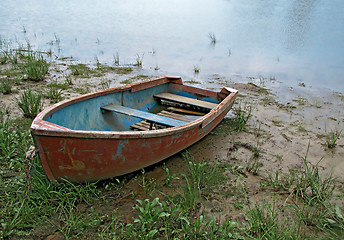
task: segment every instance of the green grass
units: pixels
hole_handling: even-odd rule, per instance
[[[110,88],[111,82],[113,82],[109,79],[103,79],[100,81],[100,85],[101,89],[105,89]]]
[[[92,77],[91,76],[91,75],[96,73],[96,71],[91,69],[91,68],[84,64],[76,64],[74,65],[69,65],[68,67],[70,70],[72,75],[75,76],[86,78]]]
[[[12,88],[14,84],[14,82],[10,79],[4,78],[6,79],[1,79],[0,82],[0,92],[2,92],[4,94],[8,94],[12,93]]]
[[[134,80],[130,78],[131,79],[126,79],[121,81],[120,83],[125,85],[133,83]]]
[[[320,161],[315,165],[313,165],[307,162],[307,159],[309,151],[310,144],[309,143],[305,157],[302,158],[303,162],[304,169],[299,177],[296,181],[296,185],[294,191],[304,202],[311,204],[316,204],[318,203],[324,205],[332,196],[335,186],[335,180],[331,174],[324,177],[324,178],[320,177],[319,169],[318,165]]]
[[[29,49],[28,53],[25,56],[25,60],[20,64],[21,68],[26,75],[28,80],[37,81],[42,81],[47,74],[49,68],[49,64],[40,53],[34,52]]]
[[[165,179],[165,185],[167,186],[171,186],[171,182],[174,180],[178,180],[179,178],[176,173],[172,174],[170,173],[170,169],[166,167],[165,163],[163,167],[163,168],[166,174]]]
[[[242,108],[240,103],[239,106],[239,107],[235,109],[236,115],[235,119],[234,120],[234,125],[237,132],[238,132],[242,131],[247,124],[252,115],[252,106],[250,105],[246,105],[243,107]]]
[[[190,80],[188,81],[184,81],[184,83],[193,84],[200,84],[200,82],[194,80]]]
[[[32,141],[28,129],[30,122],[24,123],[24,119],[12,120],[8,118],[10,111],[8,107],[2,107],[0,113],[0,205],[1,223],[0,234],[2,238],[14,239],[18,238],[33,239],[46,238],[48,234],[59,233],[67,239],[83,239],[87,238],[100,239],[210,239],[309,239],[307,228],[316,229],[315,235],[321,234],[329,239],[340,239],[343,235],[343,218],[342,209],[328,204],[332,196],[333,177],[321,178],[317,166],[307,163],[307,155],[302,159],[304,163],[303,171],[299,173],[295,171],[285,175],[279,174],[271,175],[269,181],[265,182],[265,189],[273,188],[277,193],[286,194],[292,203],[286,201],[282,207],[276,202],[260,202],[250,205],[251,199],[245,179],[248,173],[241,173],[244,167],[231,165],[225,163],[210,165],[207,161],[199,162],[188,152],[182,153],[186,170],[185,174],[176,173],[165,167],[165,176],[163,180],[170,191],[175,192],[173,197],[163,194],[163,188],[157,186],[157,182],[147,177],[146,171],[139,175],[137,182],[144,194],[133,195],[135,202],[125,221],[115,208],[122,202],[128,205],[128,200],[122,198],[122,191],[127,188],[128,180],[124,179],[79,185],[68,182],[53,184],[47,179],[37,157],[27,169],[24,156]],[[224,216],[220,223],[217,215],[212,216],[201,207],[214,196],[219,199],[231,198],[230,204],[244,215],[246,220],[238,222]],[[228,180],[233,183],[230,194],[224,191],[217,193],[219,186],[228,184]],[[228,172],[232,173],[235,178],[231,179]],[[222,214],[220,209],[213,214]]]
[[[17,104],[20,109],[26,118],[33,118],[42,110],[43,104],[42,99],[42,95],[33,93],[31,90],[25,90],[20,96],[18,100],[17,98]]]
[[[133,72],[133,68],[129,67],[118,67],[114,69],[114,73],[115,72],[118,74],[131,74],[129,73]]]
[[[68,89],[70,87],[65,83],[61,84],[56,81],[52,81],[48,86],[48,89],[45,94],[48,99],[50,99],[50,103],[55,103],[60,101],[63,100],[63,91]]]
[[[135,62],[134,66],[141,67],[142,67],[143,60],[144,54],[141,55],[141,57],[138,53],[137,55],[136,53]]]
[[[342,130],[333,130],[331,131],[325,135],[326,139],[326,146],[328,149],[332,149],[335,148],[340,137],[342,132]]]
[[[292,240],[301,238],[300,234],[298,234],[297,227],[292,225],[290,219],[286,218],[281,219],[281,210],[278,211],[277,208],[276,203],[263,203],[261,206],[256,204],[252,207],[250,207],[246,214],[247,218],[248,230],[250,230],[246,232],[247,237],[251,239],[290,239]]]

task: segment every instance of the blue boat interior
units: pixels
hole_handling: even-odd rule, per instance
[[[202,116],[219,102],[216,98],[197,94],[197,96],[191,92],[183,91],[175,87],[175,83],[166,83],[134,92],[129,89],[126,91],[110,92],[109,94],[99,95],[67,105],[48,115],[44,120],[73,130],[98,131],[119,131],[142,130],[157,129],[167,127],[179,126]],[[189,107],[184,110],[181,103],[184,99],[192,99],[185,105]],[[170,100],[165,95],[180,97],[183,100]],[[197,106],[190,109],[196,100],[196,105],[200,103],[201,106]],[[204,102],[205,106],[201,107]]]

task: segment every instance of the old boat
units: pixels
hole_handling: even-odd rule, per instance
[[[205,136],[220,123],[232,106],[237,94],[237,90],[225,88],[217,92],[184,85],[180,77],[170,76],[166,76],[158,78],[87,94],[63,101],[47,108],[37,115],[31,126],[31,132],[35,143],[38,149],[41,163],[48,178],[52,181],[60,181],[67,180],[75,183],[90,182],[122,175],[135,171],[165,159],[195,143]]]

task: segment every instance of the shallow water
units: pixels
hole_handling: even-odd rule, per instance
[[[158,75],[170,74],[179,75],[187,79],[193,79],[204,83],[215,74],[234,81],[247,81],[247,77],[264,78],[268,83],[270,79],[276,80],[269,84],[277,88],[282,84],[293,87],[303,82],[307,87],[318,88],[324,87],[332,90],[344,92],[344,13],[344,0],[292,0],[288,1],[266,0],[259,1],[253,0],[242,1],[236,0],[191,0],[187,1],[177,0],[121,1],[91,0],[75,1],[12,0],[2,2],[0,6],[0,38],[21,42],[29,41],[35,47],[43,50],[52,48],[57,57],[71,56],[81,62],[94,63],[96,56],[101,63],[114,64],[114,56],[118,53],[121,65],[135,63],[137,54],[143,58],[143,72]],[[209,34],[215,34],[216,43],[212,45]],[[201,70],[199,74],[194,73],[195,66]]]

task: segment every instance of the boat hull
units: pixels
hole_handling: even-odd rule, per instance
[[[133,131],[92,131],[72,130],[44,121],[44,117],[49,111],[35,119],[32,125],[31,129],[34,140],[39,150],[39,154],[42,165],[47,176],[52,181],[60,181],[67,180],[71,182],[78,183],[91,182],[123,175],[143,168],[158,162],[171,156],[179,152],[203,138],[220,123],[232,106],[237,92],[232,92],[214,109],[204,116],[185,125],[163,129],[137,132]]]

